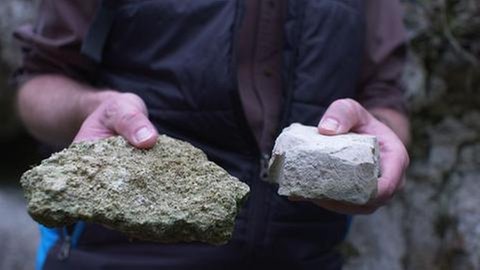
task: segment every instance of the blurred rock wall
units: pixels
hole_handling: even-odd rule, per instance
[[[355,218],[347,243],[340,248],[348,257],[346,269],[382,270],[387,269],[480,269],[480,1],[474,0],[404,0],[405,14],[412,48],[404,80],[412,115],[413,144],[409,147],[412,160],[405,191],[400,194],[386,207],[369,216],[360,216]],[[7,86],[7,77],[19,60],[19,52],[12,41],[11,32],[15,26],[31,21],[36,0],[1,0],[0,8],[0,141],[7,141],[17,134],[19,125],[12,111],[12,93]],[[34,226],[18,212],[25,208],[19,194],[13,197],[4,188],[0,195],[1,205],[11,205],[0,209],[3,217],[8,216],[10,224],[3,218],[0,222],[0,236],[1,242],[0,269],[31,269],[31,261],[24,258],[33,258],[34,240]],[[25,237],[18,237],[18,231],[24,232]]]
[[[20,127],[19,122],[14,114],[13,105],[13,99],[14,93],[8,83],[9,77],[14,67],[19,65],[20,59],[20,51],[13,40],[12,31],[15,27],[32,21],[36,4],[36,0],[1,0],[0,3],[0,124],[0,142],[6,142],[18,133]]]
[[[0,0],[0,147],[2,151],[0,159],[0,270],[21,270],[34,269],[34,262],[38,238],[37,226],[28,215],[22,193],[15,184],[18,180],[18,170],[23,166],[27,166],[35,149],[19,149],[17,146],[32,147],[32,143],[18,144],[19,137],[25,137],[21,131],[20,124],[13,110],[13,100],[14,92],[9,85],[8,79],[14,67],[18,65],[20,60],[20,52],[14,43],[12,36],[12,29],[19,25],[32,21],[35,5],[34,0]],[[24,155],[29,157],[20,157]]]
[[[413,142],[410,147],[411,165],[408,172],[406,189],[391,204],[370,216],[356,217],[347,244],[341,248],[349,257],[346,269],[480,269],[480,0],[418,0],[405,2],[405,19],[411,42],[410,59],[404,79],[411,110]]]

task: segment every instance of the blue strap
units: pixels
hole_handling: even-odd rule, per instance
[[[39,225],[40,233],[40,241],[37,252],[36,263],[35,270],[42,270],[46,260],[47,256],[50,251],[60,238],[60,229],[54,228],[48,228],[42,225]],[[77,247],[79,239],[81,236],[85,228],[85,222],[79,222],[75,224],[74,229],[72,236],[72,248]],[[64,234],[66,230],[64,227]]]
[[[74,229],[72,236],[72,247],[75,248],[77,247],[79,239],[81,236],[85,228],[85,222],[80,221],[76,223]]]
[[[37,252],[36,263],[35,269],[38,270],[42,270],[46,260],[48,253],[58,240],[60,236],[60,233],[58,229],[54,229],[48,228],[42,225],[39,225],[40,233],[40,241]]]
[[[346,215],[346,232],[343,239],[344,241],[348,235],[349,232],[351,227],[354,216],[352,215]]]

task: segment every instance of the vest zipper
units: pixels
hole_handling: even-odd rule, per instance
[[[290,124],[289,117],[291,113],[291,109],[293,100],[293,96],[295,85],[295,66],[297,66],[298,56],[298,49],[301,39],[302,30],[303,26],[303,20],[298,19],[295,23],[294,29],[295,29],[294,35],[294,39],[293,43],[296,44],[294,49],[293,47],[292,57],[287,61],[284,57],[284,64],[288,69],[286,73],[286,77],[284,81],[285,97],[283,109],[284,109],[282,117],[277,132],[277,138],[283,129],[287,127],[288,124]],[[302,12],[298,18],[303,18],[305,17]],[[301,7],[304,13],[305,7]]]
[[[71,250],[72,242],[73,226],[65,226],[63,229],[63,238],[59,251],[57,255],[57,259],[61,261],[68,259]]]
[[[270,155],[266,153],[262,153],[260,157],[260,169],[259,176],[262,181],[267,181],[267,180],[269,176],[269,165]]]

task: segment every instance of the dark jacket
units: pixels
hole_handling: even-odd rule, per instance
[[[379,60],[369,58],[370,34],[366,16],[375,9],[357,0],[276,0],[260,1],[204,0],[186,1],[170,0],[154,1],[150,0],[130,1],[111,0],[99,5],[77,49],[77,62],[58,64],[54,58],[50,67],[93,84],[140,95],[147,105],[150,118],[160,132],[188,141],[204,150],[210,159],[250,185],[252,194],[238,217],[233,238],[227,246],[212,247],[201,244],[162,245],[128,240],[123,235],[93,224],[86,225],[68,259],[60,262],[53,257],[61,246],[62,240],[51,250],[46,269],[74,268],[83,269],[149,269],[162,267],[176,269],[204,268],[209,269],[256,268],[264,267],[310,269],[338,269],[341,264],[333,249],[346,235],[349,217],[328,211],[307,203],[291,202],[276,194],[276,188],[260,179],[275,137],[282,128],[294,122],[315,126],[329,104],[338,98],[358,98],[367,106],[382,106],[403,110],[397,83],[403,51],[403,38],[398,37],[392,47]],[[34,45],[28,51],[24,71],[35,72],[35,59],[42,50]],[[382,79],[377,77],[380,70],[366,68],[370,61],[377,61],[376,69],[386,65],[393,74]],[[26,40],[35,41],[36,36],[18,32]],[[402,31],[397,20],[391,18],[393,28]]]

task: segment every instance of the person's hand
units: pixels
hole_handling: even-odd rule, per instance
[[[138,148],[150,148],[154,146],[158,136],[158,132],[148,118],[147,109],[145,104],[141,98],[134,94],[128,93],[109,92],[103,100],[88,116],[83,123],[74,140],[76,142],[90,140],[95,140],[117,135],[124,137],[129,143]]]
[[[318,128],[319,133],[325,135],[333,135],[351,132],[374,135],[378,138],[380,150],[381,176],[378,181],[377,196],[365,205],[356,205],[330,200],[308,200],[326,209],[337,212],[347,214],[368,214],[373,212],[379,207],[385,204],[394,196],[395,192],[403,186],[405,180],[404,173],[409,163],[409,159],[407,151],[402,142],[392,130],[373,116],[357,102],[351,99],[340,99],[331,104],[320,121]],[[289,198],[295,201],[304,201],[307,199],[299,198]]]

